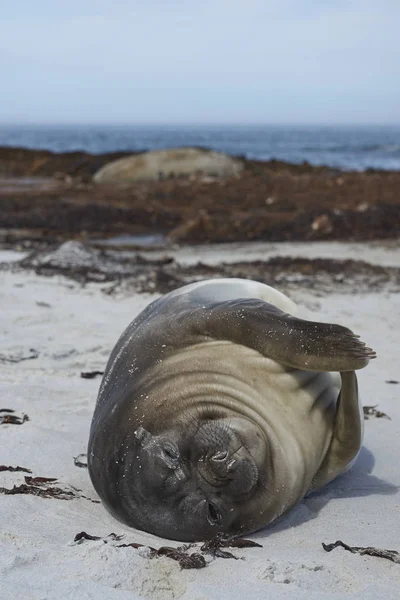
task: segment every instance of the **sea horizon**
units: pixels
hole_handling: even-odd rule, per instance
[[[236,156],[265,161],[274,159],[296,164],[307,162],[313,165],[324,165],[345,170],[363,171],[369,169],[400,170],[400,125],[356,124],[328,124],[324,125],[288,124],[238,124],[218,123],[202,124],[177,123],[153,124],[93,124],[81,123],[47,124],[39,123],[10,125],[0,123],[0,147],[17,147],[58,152],[73,152],[80,151],[96,154],[115,152],[137,152],[186,146],[202,147]]]

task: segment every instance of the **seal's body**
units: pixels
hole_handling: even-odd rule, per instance
[[[256,530],[271,522],[299,501],[308,491],[321,487],[349,467],[361,448],[363,425],[354,370],[365,366],[375,354],[343,326],[299,320],[295,304],[281,293],[260,283],[237,279],[220,279],[201,282],[183,287],[150,304],[131,324],[120,338],[110,357],[100,390],[91,428],[88,453],[88,467],[94,486],[108,508],[115,516],[128,524],[161,536],[188,541],[210,538],[219,531],[238,536]]]

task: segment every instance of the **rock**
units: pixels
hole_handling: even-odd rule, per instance
[[[328,234],[332,232],[333,230],[333,226],[332,222],[330,218],[327,214],[323,214],[319,216],[312,222],[311,229],[315,232],[323,233],[324,234]]]
[[[90,268],[94,269],[99,267],[99,261],[101,252],[95,248],[91,248],[80,242],[71,240],[62,244],[56,249],[43,252],[35,252],[31,255],[22,261],[23,266],[32,267],[47,267],[62,270],[86,268]]]
[[[94,174],[93,180],[97,183],[129,183],[141,180],[159,180],[169,178],[188,178],[195,175],[214,177],[222,177],[237,176],[243,168],[243,162],[226,154],[209,150],[193,148],[178,148],[165,150],[153,151],[120,159],[107,164]]]

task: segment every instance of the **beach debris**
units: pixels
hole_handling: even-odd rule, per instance
[[[76,534],[74,538],[74,542],[79,543],[81,543],[86,540],[91,540],[96,541],[102,539],[102,538],[98,536],[94,536],[89,534],[84,531],[80,532],[81,533]]]
[[[84,453],[82,453],[75,457],[73,457],[74,461],[74,465],[80,468],[87,468],[87,455]]]
[[[80,377],[86,379],[92,379],[98,376],[102,376],[104,372],[105,371],[94,370],[96,371],[82,372],[80,373]]]
[[[204,556],[196,552],[189,554],[188,551],[191,547],[190,545],[186,545],[176,548],[163,546],[158,549],[138,543],[132,543],[128,544],[121,544],[117,547],[131,547],[135,549],[144,548],[149,548],[149,558],[165,556],[178,562],[182,569],[199,569],[207,566]]]
[[[43,301],[36,301],[36,305],[40,307],[46,308],[50,308],[51,306],[52,305],[48,303]]]
[[[39,357],[39,352],[31,347],[28,351],[19,350],[14,353],[7,354],[3,353],[0,353],[0,362],[7,363],[18,363],[26,360],[30,360],[35,359]]]
[[[127,547],[136,549],[143,548],[147,548],[149,551],[149,557],[152,558],[165,556],[179,562],[182,569],[203,568],[206,566],[206,562],[203,556],[198,553],[189,554],[188,551],[191,546],[184,546],[177,548],[163,546],[158,549],[138,543],[124,543],[117,546],[118,548]],[[75,535],[74,542],[80,544],[86,541],[97,541],[101,540],[105,543],[112,541],[120,541],[124,536],[113,533],[109,534],[105,539],[98,536],[94,536],[83,531]]]
[[[229,552],[221,550],[222,547],[246,548],[255,547],[263,547],[255,541],[239,538],[229,538],[223,534],[218,534],[214,538],[203,543],[199,549],[193,544],[186,544],[176,548],[167,546],[162,546],[157,549],[151,546],[135,542],[118,544],[116,547],[120,548],[147,549],[149,558],[155,558],[163,556],[170,558],[178,562],[182,569],[198,569],[206,567],[207,565],[204,555],[210,555],[214,558],[223,558],[236,559],[240,558]],[[105,538],[91,535],[83,531],[75,535],[74,541],[78,544],[82,543],[87,540],[92,541],[97,541],[101,540],[105,543],[112,541],[119,541],[125,536],[112,533]],[[189,551],[194,549],[195,551],[190,553]]]
[[[233,538],[228,539],[228,538],[224,540],[222,545],[230,547],[242,549],[243,548],[247,548],[256,547],[260,548],[264,547],[260,544],[252,540],[241,538]]]
[[[397,380],[386,380],[385,382],[388,384],[399,384],[400,382]]]
[[[83,498],[92,502],[93,503],[100,503],[100,500],[93,500],[79,493],[81,490],[72,486],[68,486],[72,489],[63,489],[53,485],[57,480],[57,478],[24,476],[25,483],[18,485],[14,485],[11,489],[0,487],[0,493],[6,495],[16,495],[21,494],[32,495],[44,498],[60,499],[65,500],[71,500],[75,498]]]
[[[76,534],[74,538],[74,542],[79,544],[86,540],[95,541],[101,540],[105,543],[108,543],[108,541],[119,541],[124,538],[124,534],[118,535],[114,533],[110,533],[106,538],[102,538],[99,536],[94,536],[84,531],[81,532],[77,534]]]
[[[108,534],[108,536],[107,537],[111,539],[113,541],[119,541],[124,538],[124,534],[118,535],[112,532],[113,533]]]
[[[385,418],[391,420],[391,418],[385,413],[376,409],[377,405],[373,405],[375,406],[363,406],[364,418],[366,420],[367,420],[371,417],[380,418]]]
[[[30,420],[28,415],[23,413],[21,417],[14,414],[15,412],[14,410],[5,408],[7,409],[0,409],[0,425],[5,425],[9,424],[14,425],[21,425],[26,422]],[[1,414],[5,412],[7,414]]]
[[[233,277],[253,279],[278,287],[299,286],[327,292],[334,285],[335,290],[364,293],[372,290],[377,291],[389,288],[396,290],[400,287],[400,268],[388,267],[355,260],[311,259],[275,256],[267,260],[245,261],[212,265],[201,263],[184,265],[177,262],[170,256],[166,255],[159,258],[147,258],[131,250],[120,251],[107,247],[103,250],[75,241],[68,242],[50,250],[38,249],[18,263],[18,268],[32,269],[39,274],[48,276],[59,275],[69,277],[83,285],[91,281],[104,283],[102,290],[107,296],[121,292],[126,293],[166,293],[178,287],[211,277]],[[63,358],[69,355],[65,353],[53,354],[53,358]],[[185,222],[194,218],[191,213],[183,218]],[[183,226],[180,219],[176,227]],[[15,355],[18,349],[12,349]],[[200,216],[196,213],[196,219]]]
[[[160,547],[157,551],[157,556],[165,556],[174,560],[177,561],[182,569],[200,569],[206,567],[206,562],[204,556],[199,553],[195,552],[190,554],[184,549],[168,547]]]
[[[52,483],[57,480],[57,478],[39,477],[32,477],[29,476],[25,477],[25,482],[29,485],[36,485],[36,484],[40,485],[45,484]]]
[[[327,544],[321,543],[325,551],[330,552],[337,547],[341,547],[350,552],[354,554],[366,555],[374,557],[384,558],[389,560],[397,564],[400,564],[400,553],[394,550],[388,550],[380,549],[373,547],[354,547],[350,546],[339,540],[331,544]]]
[[[22,494],[33,495],[45,498],[54,498],[66,500],[70,500],[76,495],[71,491],[63,490],[58,487],[54,487],[50,484],[58,480],[54,478],[34,477],[24,476],[25,483],[17,486],[15,485],[10,489],[0,487],[0,493],[7,495],[13,495]]]
[[[19,472],[32,473],[32,471],[31,470],[24,467],[17,466],[15,467],[10,466],[0,465],[0,472],[8,471],[11,472]]]
[[[203,543],[201,547],[201,551],[214,557],[219,558],[225,558],[238,559],[233,554],[221,549],[228,547],[238,548],[261,547],[261,545],[251,540],[240,538],[230,538],[221,534],[217,534],[215,537]]]

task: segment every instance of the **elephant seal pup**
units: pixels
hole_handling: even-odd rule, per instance
[[[250,533],[270,523],[301,500],[308,491],[319,488],[346,470],[358,454],[362,441],[363,422],[360,411],[355,370],[365,367],[375,354],[348,329],[339,325],[302,320],[295,316],[297,306],[288,298],[271,287],[252,281],[237,279],[216,279],[185,286],[151,303],[125,330],[111,354],[101,385],[92,423],[88,451],[88,466],[93,485],[111,513],[126,524],[166,538],[187,541],[210,539],[218,532],[234,535]]]

